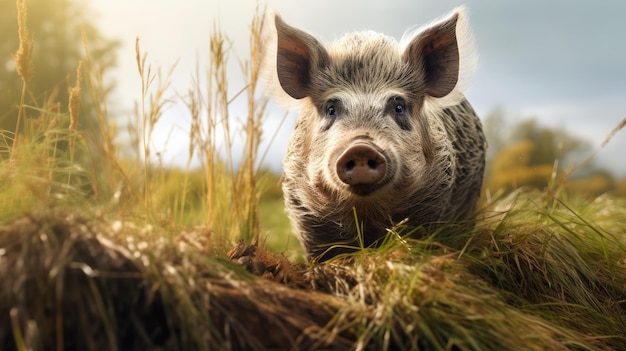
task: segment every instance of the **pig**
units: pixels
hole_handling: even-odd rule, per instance
[[[432,23],[405,34],[399,42],[388,36],[370,31],[351,33],[328,45],[309,33],[286,24],[277,13],[269,14],[269,29],[262,60],[267,92],[283,107],[300,110],[284,161],[282,184],[286,210],[293,228],[311,261],[324,261],[343,253],[379,244],[399,222],[411,230],[403,231],[419,237],[448,225],[472,227],[484,173],[486,144],[480,120],[464,95],[476,65],[476,54],[465,7],[460,7]]]

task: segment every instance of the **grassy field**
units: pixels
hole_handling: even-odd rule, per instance
[[[285,212],[282,198],[275,198],[260,201],[261,239],[264,247],[273,252],[283,252],[286,256],[295,261],[302,260],[304,256],[304,251],[295,235],[291,232],[290,224]]]
[[[247,100],[248,112],[237,131],[229,116],[230,97],[225,89],[228,40],[218,31],[211,36],[212,61],[183,99],[191,119],[189,155],[201,155],[201,168],[177,170],[150,163],[152,134],[168,98],[169,74],[150,66],[148,57],[137,44],[137,65],[143,84],[135,122],[130,129],[132,154],[116,142],[116,127],[108,111],[97,64],[86,55],[74,78],[75,86],[68,102],[38,101],[28,94],[29,68],[29,38],[24,35],[15,62],[24,84],[16,130],[2,132],[0,155],[0,349],[9,350],[475,350],[626,350],[626,200],[608,194],[592,199],[565,192],[561,181],[544,189],[524,188],[483,198],[476,228],[463,232],[448,227],[419,240],[404,238],[400,227],[379,249],[368,249],[318,265],[304,263],[300,246],[290,232],[282,207],[277,177],[259,170],[257,156],[266,101],[259,97],[257,59],[262,15],[252,21],[250,61],[241,65],[249,83],[239,97]],[[244,134],[245,145],[239,166],[218,157],[218,148],[232,149],[233,134]],[[80,130],[77,105],[82,98],[91,101],[98,128],[94,130]],[[225,145],[216,145],[217,135],[224,135]]]

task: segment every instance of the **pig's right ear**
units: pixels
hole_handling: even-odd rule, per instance
[[[312,85],[312,74],[326,63],[328,59],[328,54],[320,42],[310,35],[285,23],[278,14],[272,14],[268,25],[274,24],[275,31],[269,28],[272,35],[267,37],[263,68],[266,73],[267,87],[278,98],[275,85],[279,85],[283,92],[294,99],[301,99],[311,95]]]

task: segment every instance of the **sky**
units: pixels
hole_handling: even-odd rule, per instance
[[[511,122],[521,118],[533,117],[543,125],[563,129],[574,136],[588,141],[597,154],[593,163],[609,169],[619,176],[626,176],[626,129],[617,134],[608,145],[600,150],[600,143],[626,116],[626,22],[623,18],[626,11],[626,1],[592,0],[575,1],[557,0],[492,1],[488,0],[391,0],[318,0],[312,1],[266,0],[267,8],[279,12],[287,23],[303,29],[328,42],[352,31],[373,30],[399,39],[407,29],[427,23],[464,4],[470,12],[470,23],[479,52],[478,67],[472,86],[466,95],[478,113],[483,117],[497,107],[503,108]],[[140,84],[134,53],[135,37],[140,39],[141,50],[148,53],[148,63],[165,71],[177,62],[172,78],[173,93],[184,94],[190,86],[197,64],[206,68],[209,36],[216,25],[231,39],[234,52],[246,59],[248,50],[250,24],[258,2],[250,0],[90,0],[96,22],[104,36],[122,41],[117,68],[111,73],[117,84],[111,109],[121,116],[132,116],[133,103],[140,98]],[[172,104],[155,129],[156,149],[160,151],[166,163],[183,165],[187,154],[186,134],[190,123],[182,104]],[[265,158],[265,165],[278,171],[298,114],[290,113],[279,131]],[[265,124],[266,136],[273,134],[284,114],[277,106],[270,106]],[[244,86],[236,61],[232,60],[230,87],[233,93]],[[245,116],[245,99],[233,102],[231,114]]]

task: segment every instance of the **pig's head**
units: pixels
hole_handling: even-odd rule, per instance
[[[474,64],[473,47],[464,9],[458,8],[446,17],[405,36],[400,43],[386,36],[371,32],[352,33],[331,44],[325,45],[310,34],[288,25],[277,15],[272,16],[275,30],[269,40],[264,60],[269,89],[280,103],[301,110],[284,165],[284,188],[287,208],[296,229],[307,246],[307,240],[322,244],[337,239],[352,240],[355,230],[353,207],[364,222],[366,235],[370,227],[375,232],[367,242],[377,240],[381,231],[399,216],[418,214],[423,217],[442,212],[445,205],[427,202],[453,186],[453,148],[440,115],[445,108],[459,104]]]

